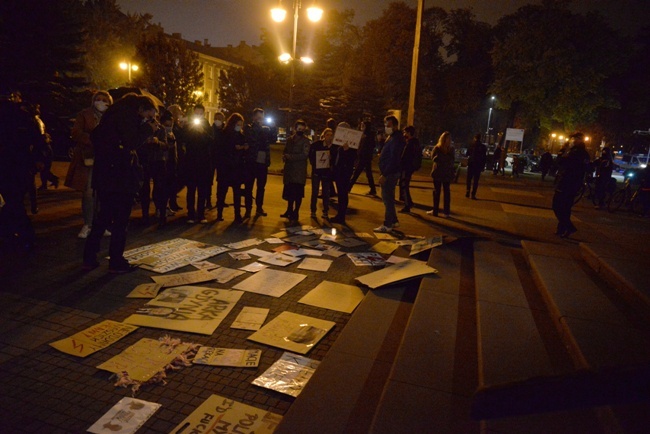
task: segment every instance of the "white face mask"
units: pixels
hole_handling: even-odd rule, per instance
[[[94,106],[98,111],[102,112],[106,111],[108,107],[108,103],[107,103],[104,101],[96,101],[94,102]]]
[[[234,130],[237,132],[241,132],[242,128],[241,126],[235,126]]]
[[[224,123],[220,120],[215,120],[215,125],[220,128],[223,124]]]
[[[391,135],[393,131],[394,130],[390,127],[386,127],[385,130],[385,134],[387,135]]]

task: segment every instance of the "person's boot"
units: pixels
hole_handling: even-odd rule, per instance
[[[224,221],[223,214],[223,208],[218,208],[218,211],[216,220],[217,222],[222,221]]]
[[[158,211],[158,228],[162,228],[166,226],[167,220],[167,210],[165,209]]]
[[[249,208],[247,208],[243,217],[243,219],[250,219],[251,217],[251,209]]]

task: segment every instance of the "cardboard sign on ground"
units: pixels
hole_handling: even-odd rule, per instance
[[[380,241],[371,247],[372,250],[381,254],[390,254],[394,252],[398,247],[399,246],[395,243],[387,241]]]
[[[250,239],[233,243],[228,244],[225,246],[236,250],[242,248],[255,246],[263,243],[264,241],[254,238],[255,239]]]
[[[212,395],[173,430],[170,434],[211,433],[239,433],[272,434],[282,419],[280,415],[263,410],[217,395]]]
[[[249,330],[255,331],[260,329],[267,317],[270,310],[267,308],[260,308],[245,306],[231,325],[230,328]]]
[[[285,267],[296,262],[300,259],[283,253],[274,253],[276,254],[269,255],[259,258],[259,262],[267,263],[271,265]]]
[[[419,241],[411,246],[411,250],[410,255],[411,256],[415,255],[423,251],[432,249],[434,247],[439,246],[443,244],[442,235],[437,237],[429,238]]]
[[[187,239],[177,238],[129,250],[124,253],[124,257],[132,264],[137,264],[141,267],[159,273],[165,273],[183,267],[192,263],[204,260],[229,250],[228,248],[220,246],[211,245]]]
[[[323,308],[348,313],[352,313],[364,297],[364,292],[359,287],[338,283],[327,281],[323,281],[298,301],[301,303]]]
[[[95,434],[134,434],[161,406],[161,404],[141,400],[133,398],[124,397],[86,431]]]
[[[428,274],[439,272],[422,261],[409,260],[388,266],[383,269],[356,278],[357,281],[373,289]]]
[[[307,353],[335,326],[334,322],[314,318],[285,311],[264,326],[258,331],[248,337],[249,340],[303,354]]]
[[[139,328],[136,326],[108,320],[106,320],[64,339],[50,343],[49,345],[62,352],[79,357],[85,357],[99,350],[107,347]]]
[[[326,259],[308,258],[304,258],[297,268],[302,269],[315,271],[326,272],[328,271],[333,261]]]
[[[244,292],[203,287],[183,286],[167,289],[154,299],[148,302],[145,308],[124,320],[126,323],[148,327],[209,335],[213,334],[218,326],[232,309]]]
[[[136,286],[126,297],[129,298],[139,298],[148,299],[155,298],[160,290],[163,288],[163,285],[158,283],[147,283]]]
[[[247,265],[239,268],[239,270],[241,270],[252,273],[256,273],[266,268],[268,268],[268,266],[257,262],[253,262],[253,263]]]
[[[96,367],[96,368],[119,374],[125,371],[131,379],[144,382],[150,379],[157,373],[164,370],[173,360],[189,348],[189,344],[180,344],[172,348],[154,339],[143,338],[117,355]]]
[[[206,282],[215,279],[212,272],[216,270],[208,270],[202,269],[200,270],[173,274],[165,276],[152,276],[151,278],[154,282],[162,285],[162,286],[167,288],[176,286],[187,285],[195,283]]]
[[[373,252],[364,252],[360,253],[348,253],[347,256],[351,259],[355,266],[382,266],[386,264],[385,260],[379,253]]]
[[[194,262],[190,264],[192,266],[197,269],[201,270],[202,269],[206,270],[210,270],[221,267],[218,265],[213,263],[206,260],[195,262]]]
[[[297,397],[313,375],[313,374],[321,362],[295,354],[285,352],[278,361],[277,361],[259,377],[254,380],[252,384],[262,387],[273,390],[292,396]]]
[[[367,243],[366,242],[356,238],[345,238],[341,239],[337,239],[333,241],[341,246],[350,248],[367,245]]]
[[[215,366],[238,367],[248,367],[246,368],[258,367],[262,351],[254,349],[250,350],[238,349],[218,348],[202,346],[198,351],[192,362],[195,364],[199,364]]]
[[[265,269],[258,272],[237,284],[232,288],[244,291],[267,295],[274,297],[280,297],[307,277],[306,275],[269,269]]]

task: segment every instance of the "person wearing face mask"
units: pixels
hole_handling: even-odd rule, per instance
[[[387,139],[381,151],[379,162],[381,194],[385,209],[384,224],[373,230],[376,232],[389,232],[393,229],[399,227],[395,205],[395,189],[400,175],[401,167],[401,156],[405,143],[403,135],[399,128],[399,121],[395,116],[389,115],[384,120],[385,132]]]
[[[224,179],[227,181],[225,190],[220,190],[222,197],[218,197],[217,201],[218,213],[218,220],[222,220],[223,206],[228,187],[232,187],[234,200],[235,223],[242,223],[241,209],[242,185],[248,176],[244,173],[248,170],[245,166],[245,155],[248,149],[245,141],[245,137],[242,131],[244,122],[244,118],[238,113],[233,113],[228,119],[223,133],[224,139],[225,162],[223,166],[225,170]],[[250,218],[250,211],[247,207],[247,214]]]
[[[91,132],[90,139],[94,147],[94,161],[92,179],[92,186],[96,193],[98,209],[85,245],[83,264],[84,270],[90,270],[99,266],[97,258],[100,248],[101,237],[110,225],[112,232],[109,249],[109,272],[119,274],[128,272],[134,269],[123,256],[126,242],[126,231],[134,199],[142,185],[142,168],[138,160],[137,150],[144,146],[160,126],[154,121],[157,109],[152,100],[145,96],[130,93],[122,97],[105,112],[96,128]]]
[[[86,239],[90,233],[95,209],[95,200],[93,196],[93,190],[91,186],[94,161],[94,149],[90,137],[91,132],[95,129],[104,114],[113,101],[111,95],[105,91],[98,91],[92,95],[91,106],[84,109],[78,114],[70,135],[76,144],[73,151],[73,156],[66,175],[64,185],[75,190],[82,192],[81,206],[84,223],[78,235],[82,239]],[[110,232],[106,231],[105,235],[109,236]]]
[[[268,174],[268,168],[271,164],[270,157],[270,131],[269,127],[263,125],[265,116],[265,111],[261,108],[255,108],[253,111],[253,122],[249,124],[246,130],[246,142],[249,147],[249,153],[251,160],[251,164],[253,180],[256,184],[255,202],[256,204],[256,216],[268,216],[263,207],[265,190]]]
[[[214,141],[213,130],[204,115],[205,110],[203,105],[197,104],[194,108],[194,113],[184,131],[185,150],[184,159],[184,177],[187,187],[187,199],[188,223],[192,224],[198,222],[204,224],[208,222],[205,216],[205,208],[212,173],[211,150]]]
[[[307,161],[309,156],[310,140],[304,135],[307,128],[306,122],[302,120],[297,120],[294,125],[295,133],[287,139],[283,156],[284,165],[283,180],[283,192],[282,197],[288,204],[286,212],[280,217],[288,218],[290,222],[294,223],[298,221],[299,215],[299,211],[304,195],[304,187],[306,182],[307,168]]]

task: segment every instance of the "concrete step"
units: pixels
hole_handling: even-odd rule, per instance
[[[423,279],[400,347],[370,429],[373,433],[431,432],[479,432],[479,423],[469,419],[471,398],[477,386],[476,321],[476,306],[471,269],[471,239],[461,239],[434,249],[428,263],[439,270],[438,275]]]
[[[563,251],[555,253],[557,249],[551,244],[531,243],[524,241],[522,245],[534,277],[553,317],[564,342],[572,355],[577,368],[597,370],[606,367],[641,364],[650,362],[650,346],[643,332],[633,326],[626,314],[619,308],[621,301],[615,299],[611,293],[605,293],[599,286],[585,271],[578,261],[572,256],[567,257]]]
[[[415,299],[418,282],[413,282],[405,285],[379,289],[368,292],[300,395],[293,403],[275,432],[284,433],[367,433],[392,365]]]

